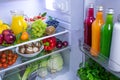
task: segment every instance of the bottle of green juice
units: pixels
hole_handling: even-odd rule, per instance
[[[110,8],[110,10],[109,8],[107,12],[105,24],[104,24],[101,29],[101,32],[100,36],[101,34],[100,47],[100,54],[101,54],[106,57],[109,57],[110,51],[111,41],[112,37],[113,25],[113,18],[114,10]]]

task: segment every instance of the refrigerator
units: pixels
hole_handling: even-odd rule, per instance
[[[115,75],[119,76],[119,73],[116,73],[108,69],[105,64],[101,62],[87,53],[89,53],[88,51],[84,51],[81,44],[83,44],[84,40],[84,20],[86,16],[86,12],[90,3],[93,3],[94,5],[94,16],[96,16],[97,7],[101,5],[104,7],[104,12],[109,8],[113,8],[115,12],[114,17],[114,23],[117,19],[116,18],[120,11],[119,10],[119,0],[114,1],[114,2],[111,0],[0,0],[0,19],[5,22],[3,23],[11,24],[11,15],[10,11],[15,10],[22,10],[26,16],[33,18],[32,17],[39,14],[39,13],[43,13],[45,12],[47,13],[47,17],[50,16],[51,16],[54,18],[58,21],[59,21],[59,25],[56,30],[56,33],[46,36],[31,40],[18,44],[6,47],[2,47],[1,46],[0,51],[2,51],[10,49],[17,49],[15,48],[25,44],[29,44],[33,42],[39,41],[53,36],[57,37],[61,40],[63,41],[65,40],[69,43],[68,46],[63,48],[59,49],[53,51],[48,54],[39,57],[33,58],[35,59],[24,61],[26,62],[21,62],[22,57],[19,54],[17,61],[12,65],[7,68],[3,69],[0,69],[0,74],[1,80],[4,80],[4,77],[9,77],[9,78],[20,72],[22,74],[24,73],[24,69],[25,71],[27,65],[32,64],[32,63],[50,56],[55,54],[60,53],[62,56],[64,64],[63,63],[63,68],[62,70],[55,73],[51,73],[49,70],[47,76],[44,78],[39,77],[36,72],[34,75],[29,76],[29,79],[27,80],[80,80],[77,75],[77,72],[79,68],[80,63],[83,63],[83,67],[86,58],[86,54],[91,58],[101,65],[101,66],[105,67],[105,69],[109,71]],[[19,70],[14,70],[17,68],[19,68]],[[104,19],[105,17],[106,13],[105,15],[104,13]]]

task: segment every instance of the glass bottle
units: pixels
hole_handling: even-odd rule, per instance
[[[84,22],[84,43],[88,45],[89,46],[91,46],[91,26],[94,20],[95,20],[94,15],[94,9],[93,4],[90,4],[90,7],[88,8],[87,15]]]
[[[24,19],[24,15],[23,11],[11,11],[12,17],[11,28],[15,35],[16,35],[26,30],[27,26],[27,23]]]
[[[102,27],[101,30],[101,34],[100,47],[100,53],[106,57],[109,57],[110,51],[111,42],[113,27],[113,18],[114,10],[110,8],[109,10],[108,8],[108,10],[105,23]]]
[[[100,34],[101,28],[104,23],[103,12],[103,7],[101,6],[100,5],[96,14],[96,19],[95,20],[92,24],[92,38],[91,45],[91,49],[90,52],[91,50],[91,55],[96,56],[98,56],[100,49]]]
[[[108,65],[110,69],[116,72],[120,72],[120,13],[117,18],[118,18],[117,22],[114,24],[112,36],[111,46],[110,53],[109,61],[109,65]]]

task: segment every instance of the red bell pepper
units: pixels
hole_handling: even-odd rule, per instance
[[[43,40],[42,41],[44,45],[44,49],[47,51],[49,51],[53,50],[56,46],[56,37],[50,37],[48,38],[47,38]]]

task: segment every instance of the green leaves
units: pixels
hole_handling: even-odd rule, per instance
[[[113,75],[107,71],[102,67],[100,66],[102,65],[100,65],[91,59],[88,59],[85,64],[85,67],[80,67],[80,69],[78,69],[77,74],[80,78],[82,80],[111,80],[112,77],[112,80],[120,80]]]

